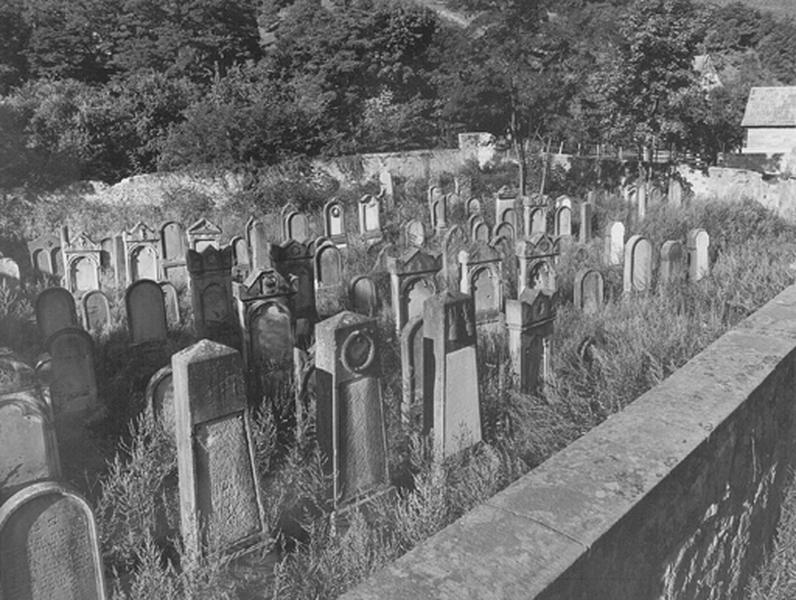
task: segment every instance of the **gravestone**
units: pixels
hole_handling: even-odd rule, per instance
[[[435,460],[442,460],[481,441],[481,425],[476,344],[476,330],[473,298],[458,292],[447,291],[430,297],[425,301],[423,313],[424,347],[424,400],[425,412],[433,415],[433,421],[424,423],[424,431],[428,434],[428,427],[433,428],[433,443]]]
[[[28,364],[24,362],[8,348],[2,347],[0,350],[0,395],[8,394],[23,391],[31,391],[35,393],[40,391],[40,383],[34,371]]]
[[[126,281],[128,285],[140,279],[148,279],[156,281],[160,279],[160,257],[159,253],[161,241],[157,232],[140,221],[131,230],[123,232],[124,255],[126,259],[126,270],[127,274]]]
[[[344,290],[343,258],[340,249],[331,242],[325,242],[315,251],[314,260],[316,307],[320,318],[329,317],[342,310],[342,297]]]
[[[369,195],[365,195],[358,201],[358,215],[360,234],[368,243],[374,243],[382,239],[381,214],[381,201],[379,197]]]
[[[168,221],[162,225],[160,231],[161,255],[161,269],[164,279],[171,282],[175,285],[184,285],[187,281],[186,253],[188,246],[185,232],[181,224],[174,221]]]
[[[555,236],[560,238],[563,237],[570,237],[572,233],[571,214],[571,208],[565,205],[561,205],[556,209],[554,222],[555,226]]]
[[[176,287],[168,281],[159,283],[163,295],[166,317],[167,326],[173,329],[179,327],[181,320],[179,300],[179,296]]]
[[[47,481],[32,484],[18,491],[0,507],[0,590],[4,599],[11,600],[105,600],[105,585],[96,524],[91,508],[84,498],[55,482]]]
[[[234,326],[234,319],[232,305],[231,273],[232,265],[232,250],[229,246],[219,250],[210,245],[200,253],[190,249],[187,252],[187,266],[190,278],[191,290],[191,298],[194,320],[194,326],[197,336],[226,341],[233,339],[232,331]]]
[[[526,288],[517,300],[511,299],[506,300],[506,325],[508,333],[509,350],[513,372],[519,383],[519,391],[530,394],[542,393],[546,384],[552,380],[551,357],[551,349],[555,316],[555,295],[546,290]]]
[[[696,228],[689,231],[687,238],[688,260],[688,278],[690,282],[695,282],[700,280],[709,274],[710,269],[708,249],[709,251],[709,235],[703,228]]]
[[[124,233],[119,233],[112,237],[113,252],[112,255],[112,266],[114,281],[115,288],[124,288],[127,284],[127,258],[125,254]]]
[[[297,336],[302,337],[309,336],[311,325],[318,320],[316,307],[314,261],[314,256],[305,245],[295,241],[290,241],[279,246],[271,245],[271,257],[274,267],[284,279],[292,285],[295,292],[292,308],[293,315],[297,322]]]
[[[683,189],[681,182],[675,178],[669,178],[668,199],[668,204],[674,207],[679,207],[682,205]]]
[[[157,282],[149,280],[138,280],[127,288],[125,295],[125,305],[127,317],[127,322],[132,344],[136,345],[153,342],[165,342],[167,338],[167,322],[163,291]]]
[[[102,250],[100,244],[96,243],[85,233],[81,233],[73,240],[67,242],[63,248],[66,274],[65,281],[67,289],[75,295],[80,296],[88,291],[100,288],[100,278]]]
[[[412,219],[405,224],[404,229],[406,242],[405,243],[406,246],[410,246],[418,248],[422,248],[425,246],[426,238],[426,232],[424,224],[420,221],[415,219]]]
[[[580,270],[576,275],[574,282],[574,304],[576,308],[586,314],[593,314],[599,311],[604,303],[604,279],[602,275],[599,271],[589,268]]]
[[[41,274],[59,276],[63,274],[62,269],[59,273],[55,258],[60,255],[61,251],[60,238],[52,234],[44,234],[27,244],[31,259],[31,263],[36,271]]]
[[[19,385],[5,386],[0,394],[0,444],[2,448],[0,455],[0,505],[23,486],[37,481],[61,479],[60,462],[51,410],[45,401],[34,381],[19,381]],[[6,379],[7,369],[13,368],[13,360],[6,357],[0,359],[0,379]],[[34,371],[25,365],[28,369],[30,378],[35,378]]]
[[[475,198],[470,198],[466,204],[466,209],[468,217],[471,217],[475,215],[481,215],[482,209],[481,203],[479,199]]]
[[[5,257],[0,252],[0,286],[4,286],[10,290],[14,290],[18,289],[21,280],[19,267],[17,263],[13,258]]]
[[[594,205],[588,202],[585,202],[580,205],[580,219],[579,242],[582,244],[587,244],[591,242],[592,236],[592,225]]]
[[[444,285],[453,289],[458,289],[460,280],[458,256],[460,251],[464,249],[467,245],[467,238],[464,232],[460,226],[455,225],[445,232],[442,243],[442,276]]]
[[[153,374],[148,381],[145,393],[146,411],[155,421],[161,423],[165,431],[173,434],[176,433],[173,377],[171,365],[166,365]]]
[[[332,479],[332,498],[336,511],[372,498],[390,489],[387,446],[379,372],[378,350],[376,342],[378,334],[376,320],[346,311],[318,323],[316,327],[316,352],[317,418],[316,427],[319,447],[327,459],[325,466]]]
[[[101,290],[93,290],[83,295],[81,299],[83,322],[86,330],[95,335],[105,330],[110,327],[111,319],[110,302],[107,296]]]
[[[448,212],[447,197],[444,195],[439,187],[431,187],[429,190],[429,208],[431,227],[437,234],[447,229],[448,223],[447,224]]]
[[[376,285],[372,278],[364,274],[353,279],[349,288],[349,298],[353,311],[359,314],[369,317],[375,317],[380,304]]]
[[[173,355],[171,361],[173,380],[182,540],[189,560],[194,560],[209,550],[230,551],[255,543],[267,535],[258,478],[253,459],[254,450],[246,406],[246,394],[241,355],[233,349],[209,340],[203,340]]]
[[[345,213],[343,205],[338,201],[333,199],[327,202],[323,207],[324,225],[324,235],[334,244],[341,247],[345,246],[347,242],[345,220]]]
[[[662,245],[660,253],[660,266],[658,276],[658,282],[660,287],[682,283],[685,279],[685,273],[686,273],[682,246],[681,242],[674,240],[668,240]]]
[[[616,221],[607,223],[605,230],[605,259],[607,264],[612,265],[617,265],[622,264],[622,260],[624,255],[625,243],[624,239],[625,235],[625,227],[623,223]]]
[[[394,205],[395,194],[394,189],[394,183],[393,178],[389,171],[381,171],[379,177],[380,189],[380,193],[379,195],[383,197],[387,205],[387,207],[391,209]]]
[[[506,223],[510,224],[513,231],[517,231],[520,223],[517,217],[517,195],[508,186],[504,186],[497,192],[495,200],[495,227],[496,231],[501,224]]]
[[[497,224],[493,229],[493,238],[504,238],[509,241],[510,244],[513,243],[516,238],[516,231],[510,222],[506,221]]]
[[[557,285],[554,262],[557,255],[554,243],[551,237],[543,233],[535,233],[531,237],[516,243],[515,252],[518,262],[518,279],[517,290],[520,295],[526,288],[547,290],[553,292],[557,289]]]
[[[294,367],[295,324],[291,308],[295,292],[286,280],[273,268],[251,273],[243,283],[233,283],[233,293],[236,304],[239,328],[242,334],[243,359],[247,374],[248,394],[252,403],[259,406],[264,396],[270,392],[270,386],[278,386],[289,382]]]
[[[424,410],[424,402],[423,353],[424,347],[423,320],[422,316],[416,316],[409,320],[403,328],[400,335],[400,341],[402,373],[402,397],[401,414],[403,422],[419,430],[429,430],[433,421],[433,414],[425,415]],[[423,423],[429,422],[427,428]]]
[[[79,417],[84,421],[100,418],[103,410],[98,398],[94,356],[94,346],[92,338],[84,330],[75,328],[65,328],[58,331],[47,339],[45,346],[50,357],[49,365],[50,371],[50,391],[54,415],[59,436],[66,427],[60,427],[73,417]],[[89,419],[82,419],[83,415]]]
[[[235,236],[230,240],[229,245],[232,249],[233,265],[233,279],[238,280],[246,279],[250,271],[251,261],[249,253],[248,242],[241,236]]]
[[[648,239],[638,234],[630,237],[625,247],[623,289],[625,293],[650,291],[652,283],[652,248]]]
[[[74,298],[70,292],[64,288],[55,287],[46,289],[37,296],[35,307],[36,318],[41,337],[45,340],[58,331],[65,328],[73,328],[79,326]]]
[[[640,182],[637,188],[636,198],[637,206],[637,216],[639,222],[644,220],[646,215],[648,201],[647,186],[647,182]]]
[[[537,233],[542,234],[546,234],[547,230],[547,223],[546,208],[541,206],[536,206],[531,208],[529,217],[530,223],[530,237]]]
[[[502,291],[502,257],[498,251],[487,245],[479,245],[473,251],[462,250],[459,254],[458,258],[461,268],[460,292],[473,296],[476,322],[478,326],[491,325],[502,325],[503,296]]]
[[[467,228],[471,241],[478,242],[488,243],[490,236],[490,231],[480,214],[473,214],[468,217],[467,224]]]
[[[205,248],[211,247],[220,248],[220,238],[222,234],[222,229],[210,221],[206,218],[201,218],[188,228],[187,233],[189,248],[198,252],[202,252]]]
[[[437,292],[436,277],[441,268],[441,257],[424,252],[417,248],[406,250],[400,257],[387,257],[387,264],[391,285],[392,307],[394,314],[397,335],[399,335],[405,323],[414,317],[422,315],[425,300]]]
[[[103,272],[108,271],[113,273],[113,266],[116,259],[115,254],[115,248],[114,239],[110,236],[105,238],[101,239],[99,243],[101,251],[100,256],[100,265]]]
[[[271,246],[268,240],[266,228],[262,221],[251,217],[247,223],[246,229],[248,242],[251,253],[251,271],[257,271],[263,269],[271,268]]]
[[[283,238],[283,243],[293,240],[305,245],[312,237],[309,220],[306,214],[297,210],[293,205],[289,204],[282,208]]]

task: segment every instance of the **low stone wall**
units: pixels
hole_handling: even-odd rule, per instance
[[[774,533],[782,499],[796,455],[796,286],[792,286],[620,413],[613,416],[525,476],[342,597],[348,600],[417,600],[421,598],[639,600],[658,598],[689,600],[741,598]]]

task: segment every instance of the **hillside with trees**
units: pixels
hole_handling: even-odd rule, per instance
[[[718,152],[735,148],[741,141],[740,119],[750,86],[796,83],[796,23],[740,4],[717,6],[682,0],[568,0],[448,0],[448,17],[421,5],[367,0],[336,1],[304,0],[123,0],[3,0],[0,11],[0,187],[44,188],[86,178],[112,182],[133,174],[179,169],[252,171],[290,159],[453,145],[458,132],[484,130],[506,138],[521,156],[535,141],[552,140],[573,146],[601,143],[638,149],[678,147],[714,161]],[[709,52],[725,85],[708,91],[702,88],[692,58]]]

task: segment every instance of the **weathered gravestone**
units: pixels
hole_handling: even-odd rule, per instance
[[[638,234],[630,237],[625,247],[623,289],[625,293],[650,291],[652,283],[652,248],[648,239]]]
[[[434,231],[438,233],[446,229],[448,212],[447,199],[439,186],[431,186],[428,191],[428,202],[431,226]]]
[[[182,539],[189,559],[195,559],[209,550],[228,551],[243,547],[260,540],[266,533],[258,479],[253,458],[253,446],[246,406],[246,396],[241,355],[233,349],[209,340],[201,341],[173,355],[171,360],[174,386],[174,398]]]
[[[220,238],[222,234],[221,228],[205,218],[201,218],[188,228],[187,233],[189,248],[201,253],[205,249],[212,246],[218,249],[220,246]]]
[[[617,265],[621,264],[624,255],[625,243],[624,239],[625,235],[625,227],[623,223],[615,221],[607,224],[605,231],[605,259],[607,264],[612,265]]]
[[[132,344],[166,342],[168,330],[163,291],[161,287],[157,282],[149,280],[138,280],[127,288],[125,295],[125,303],[128,326]]]
[[[433,441],[435,460],[441,460],[482,441],[476,344],[475,310],[472,297],[458,292],[447,291],[433,296],[425,301],[423,315],[424,341],[424,413],[433,415],[433,422],[424,422],[424,429],[433,428]]]
[[[493,238],[504,238],[509,241],[510,244],[513,243],[516,238],[516,230],[510,222],[506,221],[506,222],[497,223],[493,229]]]
[[[381,171],[379,175],[380,191],[380,196],[382,196],[387,204],[388,208],[392,208],[394,205],[394,199],[395,195],[394,190],[394,183],[392,175],[389,171]]]
[[[305,245],[295,241],[291,241],[279,246],[271,246],[272,260],[275,268],[284,279],[293,285],[295,293],[292,304],[293,315],[296,320],[296,330],[297,339],[305,340],[309,337],[312,325],[318,320],[316,305],[314,265],[313,255]]]
[[[375,495],[389,490],[388,456],[379,371],[376,321],[357,314],[346,311],[316,324],[316,337],[317,435],[320,449],[328,459],[326,466],[332,477],[332,498],[336,509],[346,508],[351,504],[370,499]]]
[[[557,208],[555,212],[554,225],[555,233],[556,237],[564,237],[568,238],[572,235],[571,208],[565,204]]]
[[[61,329],[79,327],[74,298],[70,292],[64,288],[55,287],[46,289],[37,296],[35,309],[37,324],[42,337],[45,340]]]
[[[402,397],[401,414],[403,422],[421,430],[429,430],[432,426],[433,414],[424,414],[424,396],[423,359],[424,345],[423,322],[422,316],[418,316],[409,320],[403,328],[400,335],[400,343],[402,374]],[[429,423],[428,427],[424,426],[425,422]]]
[[[582,244],[587,244],[591,241],[592,237],[593,204],[585,202],[580,205],[580,218],[579,241]]]
[[[242,236],[235,236],[230,240],[229,245],[232,249],[233,259],[233,268],[236,275],[240,278],[245,278],[249,273],[251,264],[250,255],[247,241]]]
[[[31,262],[35,270],[42,274],[46,275],[61,276],[64,272],[62,266],[60,237],[52,234],[45,234],[28,243],[28,248],[31,258]]]
[[[84,330],[75,328],[64,328],[51,335],[45,343],[50,359],[50,389],[56,425],[62,416],[86,415],[90,418],[96,418],[101,414],[102,408],[98,400],[94,356],[94,347],[92,338]]]
[[[252,216],[247,223],[246,228],[247,239],[251,254],[251,270],[256,271],[271,267],[271,246],[268,240],[266,226],[259,220]]]
[[[526,288],[535,289],[545,289],[554,292],[557,288],[554,261],[557,255],[555,246],[551,237],[543,233],[535,233],[529,238],[516,242],[515,251],[518,263],[518,279],[517,290],[520,295]]]
[[[10,290],[16,290],[19,286],[21,281],[19,265],[13,258],[3,256],[0,252],[0,287],[4,286]]]
[[[545,384],[552,379],[551,358],[551,347],[555,314],[554,304],[555,295],[546,290],[528,288],[523,291],[518,300],[510,299],[506,301],[506,325],[508,332],[509,349],[513,371],[519,382],[519,390],[524,393],[539,393],[543,391]]]
[[[467,238],[464,232],[460,226],[455,225],[445,232],[442,244],[442,277],[445,286],[455,289],[459,288],[459,281],[460,279],[458,258],[459,252],[467,246]]]
[[[188,247],[184,230],[181,224],[174,221],[170,221],[163,224],[160,230],[161,255],[161,268],[164,278],[175,285],[184,285],[187,281],[186,252]]]
[[[420,248],[424,247],[426,239],[426,234],[425,227],[421,221],[413,219],[406,223],[404,227],[405,239],[405,245]]]
[[[399,335],[405,323],[412,318],[423,314],[423,305],[425,300],[437,292],[436,277],[441,267],[441,257],[424,252],[416,247],[405,252],[399,258],[387,257],[387,266],[390,273],[392,304],[395,319],[397,336]]]
[[[473,297],[474,302],[476,323],[480,326],[491,325],[502,325],[503,296],[502,291],[502,257],[498,251],[487,245],[479,245],[473,251],[462,250],[458,257],[461,272],[460,291]]]
[[[520,223],[517,217],[517,195],[507,186],[503,186],[497,193],[495,200],[495,226],[496,230],[502,223],[508,223],[513,231],[516,232]]]
[[[353,311],[364,316],[372,317],[376,315],[380,304],[377,290],[375,282],[368,276],[362,275],[353,279],[349,288],[349,298]]]
[[[124,254],[126,261],[127,283],[129,284],[141,279],[160,280],[160,238],[157,232],[140,221],[134,228],[123,233]]]
[[[247,373],[248,394],[253,403],[259,404],[271,386],[288,382],[293,370],[293,351],[295,344],[295,324],[291,308],[295,292],[285,279],[273,268],[251,273],[244,283],[233,283],[233,292],[236,303],[239,326],[242,336],[243,358]]]
[[[574,282],[574,306],[586,314],[593,314],[599,311],[604,303],[604,279],[602,275],[599,271],[589,268],[580,270],[576,275]]]
[[[364,195],[358,203],[358,215],[360,234],[368,243],[374,243],[382,239],[381,216],[381,200],[378,196]]]
[[[490,238],[490,231],[488,226],[480,214],[473,214],[468,218],[467,227],[470,234],[470,240],[474,242],[488,243]]]
[[[639,221],[643,221],[645,218],[647,210],[648,198],[647,182],[640,182],[638,186],[636,195],[637,207],[637,216]]]
[[[109,327],[111,320],[110,302],[107,296],[101,290],[93,290],[83,295],[81,299],[83,322],[86,330],[96,335]]]
[[[105,585],[97,531],[94,515],[85,499],[57,483],[47,481],[32,484],[18,491],[0,507],[0,597],[10,600],[105,600]]]
[[[191,299],[194,318],[194,326],[197,336],[220,340],[230,340],[230,333],[234,325],[231,284],[232,252],[229,246],[219,250],[210,245],[200,253],[189,249],[187,253],[187,263],[191,285]]]
[[[697,228],[689,231],[687,238],[688,260],[688,278],[690,282],[695,282],[700,280],[709,274],[710,267],[708,250],[709,248],[709,235],[703,228]]]
[[[480,215],[482,211],[482,208],[480,200],[476,198],[470,198],[466,204],[466,210],[468,218],[476,215]]]
[[[293,240],[303,244],[308,242],[312,237],[309,220],[306,214],[298,211],[296,207],[291,204],[287,204],[281,209],[283,243]]]
[[[153,374],[147,384],[145,395],[146,411],[154,420],[161,423],[165,431],[174,433],[176,431],[175,416],[173,374],[171,365],[166,365]]]
[[[85,233],[81,233],[72,241],[68,241],[63,248],[66,274],[65,281],[67,289],[74,294],[79,296],[91,290],[99,289],[100,285],[101,258],[102,250],[100,244],[96,243]]]
[[[672,240],[668,240],[662,245],[660,253],[660,266],[658,276],[658,282],[661,287],[669,285],[682,283],[685,279],[685,269],[682,245],[680,241]]]
[[[340,249],[330,241],[322,244],[315,252],[314,261],[316,308],[320,318],[329,317],[342,310],[342,297],[345,287],[343,259]]]
[[[345,246],[347,242],[345,220],[345,213],[343,205],[338,201],[333,199],[327,202],[323,207],[324,227],[324,235],[334,244],[341,247]]]
[[[679,207],[682,205],[683,189],[681,182],[675,178],[669,178],[668,199],[668,204],[674,207]]]
[[[179,301],[179,296],[176,288],[172,283],[165,281],[159,284],[162,291],[166,315],[166,320],[169,327],[175,328],[180,325],[181,319]]]

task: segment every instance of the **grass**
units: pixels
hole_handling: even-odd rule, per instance
[[[558,265],[560,302],[553,341],[555,382],[542,397],[517,393],[509,370],[507,346],[501,337],[479,338],[479,375],[484,443],[444,462],[434,461],[427,439],[400,421],[401,376],[397,342],[388,305],[379,314],[383,397],[386,409],[390,466],[396,491],[363,513],[354,511],[343,528],[334,518],[326,491],[330,482],[317,446],[311,397],[302,415],[295,415],[294,389],[280,386],[252,414],[255,454],[271,537],[246,556],[225,557],[213,551],[198,564],[187,561],[179,539],[179,517],[176,490],[176,450],[172,439],[159,424],[142,416],[144,388],[150,375],[167,361],[169,355],[194,341],[187,326],[171,332],[169,342],[160,354],[140,356],[128,348],[123,316],[116,309],[114,326],[96,339],[98,375],[102,397],[110,404],[109,420],[95,431],[108,462],[104,470],[74,482],[93,502],[101,533],[102,551],[115,599],[174,598],[333,598],[436,532],[537,465],[668,376],[717,337],[792,282],[791,263],[796,252],[793,228],[755,203],[693,203],[683,211],[652,206],[643,224],[629,219],[630,208],[615,197],[597,208],[598,227],[619,216],[629,220],[628,233],[648,234],[656,251],[665,239],[683,239],[689,227],[702,226],[711,234],[712,273],[699,283],[628,297],[621,294],[622,269],[603,264],[600,242],[563,252]],[[0,289],[0,335],[31,362],[41,350],[30,307],[38,287],[16,292]],[[571,306],[572,275],[583,266],[597,267],[604,273],[609,300],[598,314],[585,317]],[[424,199],[417,190],[385,216],[387,240],[398,239],[397,221],[426,212]],[[348,274],[368,272],[375,257],[364,246],[352,245]]]

